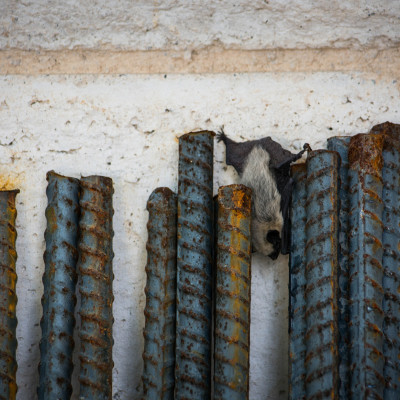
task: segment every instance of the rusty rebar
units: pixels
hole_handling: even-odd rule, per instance
[[[339,154],[341,161],[339,171],[340,183],[339,196],[340,200],[339,223],[340,221],[339,236],[339,274],[338,278],[339,286],[339,298],[338,302],[339,316],[339,368],[340,382],[339,397],[346,400],[349,396],[350,373],[349,364],[349,268],[349,240],[348,236],[349,222],[349,197],[348,192],[349,188],[348,165],[348,152],[350,141],[350,136],[345,136],[341,137],[332,137],[328,139],[328,150],[335,151]]]
[[[113,367],[112,354],[113,339],[112,332],[113,319],[112,310],[113,296],[112,287],[113,275],[112,262],[113,256],[112,243],[113,233],[112,222],[113,210],[112,203],[113,187],[111,178],[98,176],[81,177],[81,195],[80,199],[81,215],[79,225],[80,230],[78,270],[79,274],[79,291],[81,298],[80,312],[81,324],[79,335],[81,341],[80,358],[80,399],[110,400],[112,396],[112,371]]]
[[[145,343],[143,355],[144,362],[143,379],[144,400],[174,400],[175,339],[176,303],[176,251],[177,203],[177,196],[168,188],[156,188],[148,199],[147,206],[149,217],[147,226],[148,238],[146,246],[147,252],[147,263],[146,268],[147,278],[146,289],[145,326],[144,333]]]
[[[40,342],[40,354],[38,396],[39,400],[62,399],[69,399],[72,393],[71,376],[73,368],[72,355],[74,346],[73,333],[75,324],[74,311],[76,302],[75,289],[77,276],[76,267],[78,256],[77,246],[79,215],[79,180],[57,174],[51,170],[47,175],[48,186],[46,191],[48,202],[46,213],[47,227],[45,232],[46,250],[44,254],[45,270],[43,277],[44,292],[42,299],[43,315],[41,321],[42,338]]]
[[[16,332],[17,321],[16,314],[17,297],[16,292],[16,284],[17,280],[16,267],[16,263],[17,255],[15,246],[17,234],[15,224],[17,213],[15,205],[15,199],[20,190],[12,190],[8,191],[0,191],[0,310],[1,314],[0,329],[0,399],[5,400],[15,400],[17,391],[16,376],[17,367],[16,356],[17,343]]]
[[[306,230],[307,241],[306,246],[306,287],[305,292],[307,329],[305,338],[306,344],[306,355],[305,359],[306,373],[306,396],[307,400],[325,398],[338,399],[339,393],[338,319],[338,242],[339,222],[338,218],[339,210],[338,183],[339,155],[335,152],[324,150],[310,152],[307,161],[307,192],[306,211],[307,215]]]
[[[305,315],[306,311],[306,301],[305,297],[306,279],[305,273],[306,261],[305,257],[306,235],[305,229],[306,223],[306,200],[307,196],[306,183],[307,170],[305,162],[300,164],[296,164],[291,167],[291,174],[294,184],[292,195],[291,218],[291,247],[289,263],[290,268],[289,279],[289,398],[292,400],[298,400],[305,399],[305,380],[306,376],[305,363],[306,348],[305,335],[307,327]]]
[[[383,325],[384,341],[383,351],[385,357],[384,374],[386,385],[384,392],[384,400],[396,400],[400,399],[400,269],[399,265],[400,259],[400,196],[399,192],[400,172],[400,145],[397,139],[386,135],[383,155],[384,165],[382,170],[383,188],[382,199],[384,203],[382,245],[383,243],[383,257],[382,264],[384,272],[383,279],[383,284],[384,296],[383,303],[384,321]]]
[[[383,159],[382,155],[384,140],[384,136],[377,134],[360,134],[351,138],[349,150],[350,205],[349,220],[350,254],[349,258],[350,266],[350,299],[349,303],[350,317],[350,368],[352,372],[350,388],[350,399],[383,399],[385,381],[383,375],[384,364],[383,347],[383,311],[382,307],[383,299],[383,268],[382,264],[383,252],[382,240],[383,230],[382,215],[383,211],[382,190],[382,177]]]
[[[214,363],[214,399],[227,400],[245,400],[249,398],[249,363],[250,341],[251,251],[251,190],[243,185],[230,185],[219,188],[218,195],[218,231],[217,254],[216,289],[216,309]]]
[[[203,131],[182,135],[179,140],[178,218],[177,269],[177,308],[175,396],[176,400],[187,399],[209,399],[211,394],[211,356],[212,278],[213,214],[213,132]]]

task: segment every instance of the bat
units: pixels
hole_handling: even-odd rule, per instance
[[[288,254],[290,250],[290,221],[289,210],[294,182],[290,175],[290,164],[301,158],[304,152],[311,150],[309,145],[305,144],[302,151],[296,154],[291,153],[269,137],[238,143],[229,138],[222,127],[217,136],[218,142],[223,141],[226,147],[226,164],[233,166],[240,176],[242,183],[252,189],[252,219],[251,224],[253,249],[275,260],[281,254]]]

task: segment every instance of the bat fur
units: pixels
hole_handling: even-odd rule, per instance
[[[287,150],[282,148],[280,144],[268,137],[256,140],[238,143],[227,137],[222,128],[217,137],[218,141],[223,141],[226,147],[226,163],[233,166],[239,174],[242,183],[252,189],[252,241],[253,249],[273,259],[277,258],[281,252],[287,255],[290,245],[290,230],[289,211],[293,182],[289,175],[290,169],[290,164],[300,158],[305,151],[310,149],[307,143],[299,154],[294,154]]]

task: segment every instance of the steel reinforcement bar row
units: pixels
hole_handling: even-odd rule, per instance
[[[144,395],[142,399],[151,400],[173,400],[175,380],[174,374],[175,362],[176,282],[176,262],[177,196],[168,188],[156,188],[148,199],[147,206],[149,217],[147,226],[148,238],[146,246],[147,252],[147,262],[146,269],[147,279],[145,291],[146,296],[144,337],[145,341],[143,354],[144,366],[142,379]]]
[[[192,400],[203,399],[209,399],[211,394],[211,335],[212,311],[213,215],[213,132],[201,131],[183,135],[179,139],[179,167],[178,200],[177,255],[177,297],[175,398],[179,400],[188,399]]]
[[[79,376],[80,388],[80,399],[112,400],[112,371],[113,367],[112,354],[113,339],[112,332],[113,319],[112,308],[113,299],[112,282],[114,277],[112,268],[113,250],[112,244],[113,234],[112,222],[113,214],[112,200],[113,190],[112,179],[101,176],[91,176],[81,178],[81,194],[80,199],[81,215],[79,225],[80,232],[78,269],[79,275],[79,291],[81,298],[80,310],[81,324],[79,334],[81,342],[80,357],[80,372]]]
[[[339,173],[339,155],[335,152],[324,150],[318,150],[309,154],[307,161],[307,178],[306,183],[307,189],[306,212],[307,216],[306,229],[307,242],[305,247],[306,257],[306,286],[305,290],[306,308],[305,316],[307,325],[305,336],[306,348],[305,362],[306,374],[305,382],[306,390],[306,396],[307,400],[326,398],[339,399],[338,309],[338,267],[339,199],[338,195]]]
[[[39,400],[64,399],[69,399],[72,393],[71,376],[73,368],[72,358],[74,346],[73,333],[75,322],[74,313],[76,301],[75,291],[77,278],[76,267],[78,256],[77,248],[79,215],[79,180],[59,175],[51,170],[47,175],[48,184],[46,192],[48,200],[46,211],[47,228],[45,232],[46,250],[44,254],[45,268],[43,279],[44,293],[42,299],[43,314],[41,322],[42,337],[40,343],[40,355],[38,396]]]
[[[15,400],[17,391],[16,376],[17,367],[16,356],[17,343],[16,332],[17,323],[16,312],[17,299],[16,290],[17,275],[16,272],[16,263],[17,255],[15,247],[17,234],[15,226],[16,216],[15,198],[19,190],[13,190],[9,191],[0,191],[0,316],[0,400]]]
[[[216,280],[215,315],[214,382],[214,392],[213,399],[218,400],[249,400],[249,364],[250,342],[250,312],[251,278],[251,189],[241,185],[230,185],[219,188],[218,195],[217,246],[216,250],[217,262]]]
[[[383,184],[382,177],[384,136],[377,134],[360,134],[351,138],[349,150],[350,204],[349,220],[350,254],[349,258],[350,266],[350,300],[349,304],[350,318],[350,366],[351,372],[350,399],[383,399],[384,386],[383,323],[384,318],[383,307],[383,248],[382,244],[383,230],[382,216],[384,207],[382,199]]]
[[[349,199],[348,192],[349,188],[348,167],[348,152],[350,141],[350,136],[343,137],[332,137],[328,139],[328,149],[338,153],[341,161],[339,171],[340,182],[339,197],[340,201],[339,220],[340,225],[339,232],[339,268],[338,273],[339,295],[338,303],[339,315],[339,341],[338,345],[339,351],[339,368],[340,382],[339,395],[340,399],[347,399],[349,395],[350,372],[349,365],[349,267],[349,241],[348,237],[349,221]]]
[[[305,389],[305,379],[306,375],[305,364],[306,346],[305,339],[305,335],[307,327],[305,315],[306,311],[306,301],[305,296],[306,280],[305,271],[306,263],[305,256],[306,236],[305,229],[307,216],[305,207],[307,196],[306,184],[307,170],[306,163],[296,164],[291,167],[291,174],[294,184],[292,196],[291,219],[291,240],[289,264],[290,269],[289,278],[289,390],[289,398],[293,400],[298,399],[304,399],[306,394]]]

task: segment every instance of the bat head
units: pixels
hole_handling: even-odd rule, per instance
[[[281,251],[281,233],[283,225],[283,221],[282,217],[274,221],[260,221],[256,218],[252,218],[252,239],[254,250],[259,252],[269,257],[274,260],[278,257]]]

